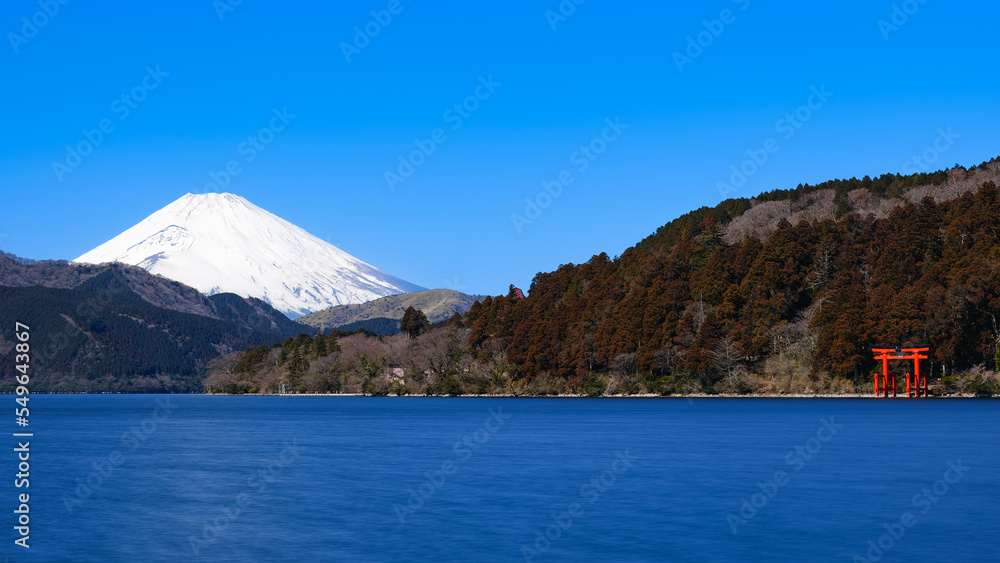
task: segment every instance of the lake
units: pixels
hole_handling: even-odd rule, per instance
[[[950,561],[996,561],[1000,550],[1000,443],[1000,402],[991,400],[761,399],[568,399],[159,396],[33,396],[31,400],[30,489],[14,489],[17,458],[10,448],[3,461],[8,561]],[[30,550],[14,545],[16,495],[30,491]]]

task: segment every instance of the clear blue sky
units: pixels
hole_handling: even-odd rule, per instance
[[[559,20],[560,0],[532,2],[351,1],[323,2],[246,0],[219,16],[224,0],[157,3],[71,0],[48,17],[37,0],[6,0],[0,10],[5,135],[0,138],[0,248],[29,258],[76,258],[187,192],[213,191],[210,175],[236,160],[240,170],[225,187],[389,273],[428,287],[457,287],[471,293],[504,293],[510,282],[526,288],[534,275],[603,251],[614,257],[674,217],[723,199],[718,184],[771,137],[779,147],[731,196],[745,196],[807,182],[903,170],[912,157],[937,144],[946,149],[928,169],[980,163],[1000,154],[1000,72],[995,30],[1000,10],[995,2],[903,2],[877,1],[810,3],[718,0],[694,3],[587,0]],[[399,172],[399,157],[418,149],[413,141],[435,137],[441,141],[405,181],[389,188],[385,171]],[[98,129],[102,122],[111,131],[79,163],[67,155],[67,145],[88,148],[84,131]],[[241,143],[274,123],[279,129],[255,156]],[[525,197],[549,204],[535,219],[516,228],[512,214],[525,216]],[[564,169],[573,181],[547,200],[541,183],[555,181]],[[811,101],[814,107],[794,130],[781,120]],[[397,11],[385,25],[370,21],[389,6]],[[285,127],[271,112],[285,109],[294,116]],[[617,118],[628,127],[616,134],[604,128]],[[367,41],[353,30],[367,26],[378,34]],[[940,142],[938,130],[950,128],[959,137]],[[593,142],[593,160],[574,151]],[[75,166],[57,175],[52,162]],[[825,86],[826,102],[810,95]]]

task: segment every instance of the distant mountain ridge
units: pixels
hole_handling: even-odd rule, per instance
[[[62,261],[32,261],[0,251],[0,323],[12,326],[15,321],[27,324],[32,328],[32,390],[40,392],[192,392],[201,390],[200,382],[209,362],[220,355],[252,345],[271,344],[301,333],[315,333],[315,329],[296,323],[261,300],[225,293],[208,297],[180,283],[151,274],[140,268],[121,264],[77,265]],[[15,343],[0,333],[0,369],[13,372]]]
[[[389,295],[421,290],[419,286],[389,275],[236,195],[225,193],[193,194],[189,193],[156,212],[116,237],[77,258],[74,262],[84,264],[115,262],[130,264],[188,285],[205,294],[230,293],[261,299],[292,318],[337,305],[361,303]]]
[[[261,300],[226,293],[206,296],[195,289],[176,281],[152,274],[139,267],[116,263],[96,265],[71,263],[66,261],[40,261],[25,259],[0,250],[0,286],[17,287],[39,286],[48,288],[71,289],[81,289],[89,280],[111,271],[118,282],[152,305],[182,313],[195,314],[221,320],[236,321],[254,329],[292,337],[309,328],[293,321]]]
[[[30,325],[32,337],[32,392],[197,392],[208,363],[217,356],[252,345],[271,344],[281,340],[281,336],[251,329],[238,323],[155,307],[115,280],[112,271],[88,280],[79,290],[38,287],[0,287],[0,322],[13,327],[16,321]],[[15,345],[7,335],[0,335],[0,369],[14,373]],[[15,383],[11,378],[3,387],[4,392],[11,392]]]
[[[384,324],[380,319],[401,320],[406,309],[411,306],[424,312],[432,323],[445,320],[457,313],[462,314],[469,310],[474,302],[483,298],[483,296],[468,295],[457,291],[444,289],[434,289],[385,297],[361,304],[337,306],[299,318],[298,322],[326,331],[335,328],[368,328],[375,325],[361,324],[367,321],[375,321]]]

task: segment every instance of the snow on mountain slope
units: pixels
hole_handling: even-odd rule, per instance
[[[333,306],[360,303],[390,295],[423,290],[418,286],[389,275],[238,196],[226,193],[193,194],[189,193],[158,211],[118,236],[73,261],[80,263],[120,262],[139,266],[153,273],[187,284],[209,295],[225,292],[262,299],[293,318]]]

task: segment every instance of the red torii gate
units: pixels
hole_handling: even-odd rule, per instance
[[[912,373],[907,372],[907,397],[913,397],[928,396],[928,387],[926,375],[920,373],[920,359],[928,359],[928,355],[920,354],[929,352],[929,347],[909,348],[878,348],[872,347],[872,351],[875,355],[874,360],[882,360],[882,384],[880,389],[879,382],[879,373],[874,374],[875,388],[875,395],[879,396],[880,390],[884,397],[888,397],[890,382],[892,387],[892,396],[896,397],[896,379],[894,374],[890,375],[888,369],[888,361],[913,361],[914,367]]]

